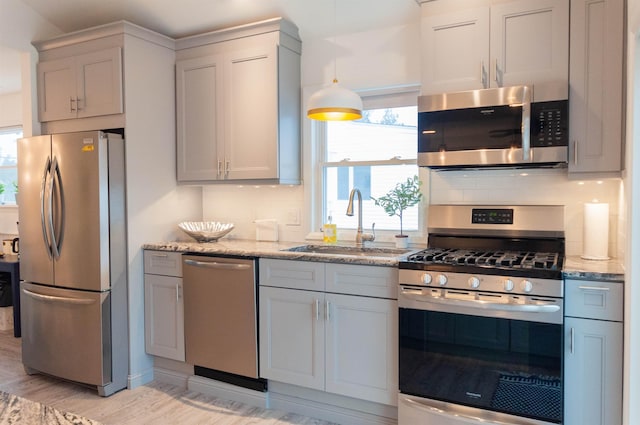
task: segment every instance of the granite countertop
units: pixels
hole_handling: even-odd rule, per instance
[[[293,260],[297,260],[354,264],[397,267],[400,260],[410,253],[423,249],[423,247],[408,248],[406,254],[394,256],[385,255],[376,256],[376,252],[369,252],[365,255],[354,255],[284,251],[290,248],[306,245],[333,246],[341,246],[355,248],[355,244],[341,243],[333,245],[325,244],[319,241],[295,242],[268,242],[249,240],[222,239],[216,242],[205,243],[177,241],[173,242],[148,243],[143,245],[143,249],[166,251],[213,254],[214,255],[230,255]],[[394,245],[390,244],[376,243],[371,244],[367,243],[366,248],[372,248],[395,249]]]
[[[228,239],[224,238],[216,242],[206,243],[201,243],[185,241],[148,243],[143,245],[143,249],[178,252],[201,253],[217,255],[229,255],[296,260],[397,267],[399,261],[410,253],[426,248],[422,246],[409,247],[406,254],[395,256],[376,256],[374,252],[369,252],[365,255],[354,255],[299,252],[285,251],[291,248],[304,245],[334,246],[317,241],[297,242],[267,242],[251,240]],[[564,278],[620,282],[624,282],[624,268],[621,260],[613,259],[604,261],[594,260],[585,260],[578,256],[566,256],[563,271]],[[394,248],[392,244],[375,243],[365,245],[372,248]],[[355,245],[340,241],[337,246],[355,247]]]
[[[563,271],[564,278],[574,279],[595,280],[601,281],[624,282],[624,266],[621,260],[617,259],[603,260],[587,260],[583,259],[579,256],[566,256]]]

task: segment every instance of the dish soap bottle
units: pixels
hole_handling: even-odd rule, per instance
[[[337,224],[331,224],[332,218],[330,214],[328,217],[328,222],[323,225],[323,242],[328,243],[337,243]]]

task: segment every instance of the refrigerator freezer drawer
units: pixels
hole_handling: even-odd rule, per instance
[[[22,358],[25,366],[39,372],[90,385],[103,386],[111,381],[110,317],[110,292],[94,292],[60,289],[21,281]]]

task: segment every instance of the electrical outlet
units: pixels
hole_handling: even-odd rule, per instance
[[[289,208],[287,212],[286,224],[289,225],[299,226],[300,224],[300,210],[297,208]]]

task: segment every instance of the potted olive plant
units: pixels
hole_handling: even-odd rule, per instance
[[[406,182],[401,182],[383,196],[377,198],[371,197],[377,206],[381,206],[389,216],[398,216],[400,220],[400,234],[396,235],[396,247],[406,248],[408,245],[408,235],[403,234],[403,213],[405,209],[414,206],[419,203],[422,198],[422,194],[420,188],[422,184],[417,175],[407,179]]]

